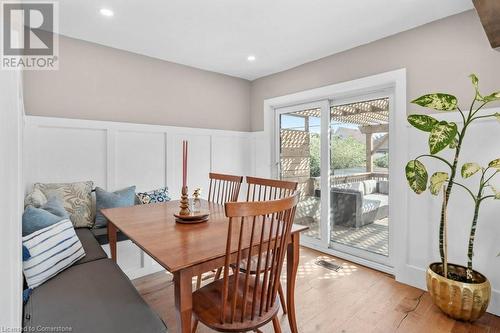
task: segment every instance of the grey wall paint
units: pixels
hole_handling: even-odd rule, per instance
[[[203,128],[224,129],[246,131],[250,131],[250,82],[245,80],[151,58],[71,38],[60,36],[60,62],[58,71],[24,71],[24,88],[26,113],[30,115],[155,124]]]
[[[468,75],[476,72],[480,79],[481,90],[487,93],[500,89],[500,53],[491,48],[475,11],[468,11],[389,37],[282,72],[252,81],[251,93],[252,131],[263,130],[263,103],[265,99],[279,96],[393,70],[403,68],[407,68],[407,95],[410,100],[428,92],[441,91],[454,94],[468,106],[473,93]],[[407,113],[424,112],[424,110],[409,104]]]

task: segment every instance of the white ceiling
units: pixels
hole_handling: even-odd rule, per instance
[[[441,18],[473,8],[471,0],[225,0],[60,0],[60,32],[65,35],[153,57],[251,80],[277,72],[400,32]],[[104,7],[114,10],[114,17],[105,17],[99,14],[99,10]],[[256,61],[251,63],[246,60],[249,54],[256,55]]]

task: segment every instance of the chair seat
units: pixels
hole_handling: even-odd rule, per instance
[[[251,319],[253,286],[255,281],[255,277],[250,275],[249,278],[249,288],[247,292],[247,304],[245,314],[245,320],[241,322],[241,307],[243,302],[239,301],[235,313],[235,318],[232,324],[228,323],[221,324],[222,298],[223,283],[224,279],[217,280],[197,290],[193,294],[193,313],[196,319],[197,319],[207,326],[213,329],[224,332],[240,332],[250,330],[264,325],[270,321],[276,314],[279,308],[279,303],[275,300],[269,308],[267,312],[263,312],[262,316],[258,315],[260,304],[260,289],[257,295],[257,299],[254,312],[255,314],[253,319]],[[245,274],[239,273],[238,292],[238,299],[243,298],[244,288]],[[233,295],[234,287],[234,274],[229,278],[229,290],[228,295]],[[231,303],[229,299],[226,306],[227,317],[226,322],[229,322],[229,318]],[[263,284],[259,282],[259,290]]]
[[[257,255],[251,257],[250,262],[250,273],[254,275],[256,274],[257,270],[258,258],[260,257]],[[240,265],[240,271],[242,272],[246,272],[248,260],[246,258],[241,260]],[[260,272],[263,272],[264,270],[265,265],[266,261],[266,256],[267,255],[263,254],[261,255]],[[236,268],[236,264],[232,264],[231,266],[232,268]],[[270,263],[269,264],[268,262],[267,269],[270,269]],[[271,257],[267,260],[270,262],[271,261]]]

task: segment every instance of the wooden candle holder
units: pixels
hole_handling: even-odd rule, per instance
[[[180,205],[180,210],[179,215],[189,215],[190,213],[189,207],[188,190],[187,186],[183,186],[185,187],[182,187]]]

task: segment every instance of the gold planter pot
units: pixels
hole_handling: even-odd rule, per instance
[[[446,314],[454,319],[466,321],[474,321],[481,317],[485,312],[488,306],[491,295],[491,287],[490,283],[484,275],[475,271],[473,273],[473,278],[476,283],[468,283],[455,281],[442,276],[442,263],[434,263],[429,266],[426,276],[428,290],[434,303]],[[457,276],[466,276],[466,268],[460,265],[448,264],[448,273]]]

